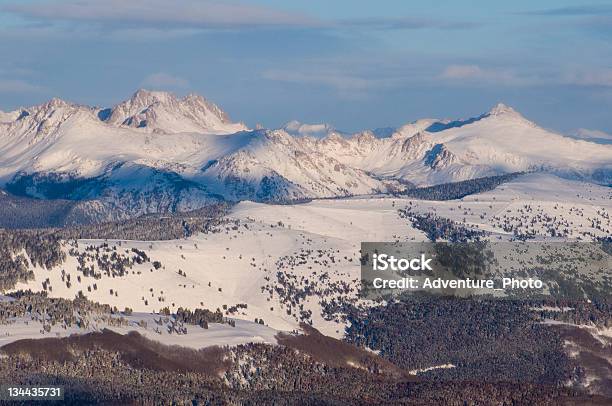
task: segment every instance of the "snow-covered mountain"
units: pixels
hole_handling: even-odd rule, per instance
[[[511,172],[540,170],[552,172],[570,178],[586,179],[603,184],[610,184],[612,180],[612,148],[559,135],[539,127],[508,106],[499,103],[489,112],[468,120],[444,121],[430,119],[422,120],[401,127],[389,138],[379,139],[370,132],[359,133],[347,140],[336,137],[330,137],[318,143],[320,153],[332,154],[340,161],[347,164],[352,163],[362,169],[377,176],[405,180],[418,185],[431,185]]]
[[[190,132],[221,134],[233,133],[247,129],[243,123],[232,123],[226,113],[213,103],[198,95],[192,94],[180,99],[167,92],[153,92],[140,89],[131,98],[117,105],[113,108],[104,110],[99,113],[101,119],[111,124],[135,128],[141,128],[149,131],[167,133]]]
[[[109,109],[92,108],[54,99],[42,105],[0,114],[0,185],[17,195],[78,200],[96,200],[136,215],[151,212],[185,210],[223,199],[271,201],[373,194],[401,188],[408,184],[430,185],[510,172],[537,170],[552,172],[565,177],[583,179],[606,185],[612,183],[612,146],[572,139],[540,128],[509,107],[500,104],[485,114],[466,120],[419,120],[395,129],[365,131],[352,135],[344,134],[327,125],[307,125],[292,121],[278,130],[249,130],[242,124],[232,122],[218,106],[197,95],[180,98],[168,93],[139,90],[129,99]]]

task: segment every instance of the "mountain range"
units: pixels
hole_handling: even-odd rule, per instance
[[[572,138],[541,128],[508,106],[499,104],[486,113],[464,120],[421,119],[397,128],[387,128],[347,134],[325,124],[310,125],[293,121],[278,129],[249,129],[245,124],[233,122],[220,107],[200,96],[192,94],[182,98],[166,92],[138,90],[131,98],[111,108],[96,108],[54,99],[44,104],[0,114],[0,186],[13,195],[42,199],[58,199],[95,205],[97,213],[114,210],[113,218],[129,217],[152,212],[169,212],[194,209],[211,202],[249,200],[268,202],[284,202],[315,198],[330,198],[393,192],[416,186],[427,186],[520,171],[545,171],[564,177],[608,185],[612,184],[612,146]]]

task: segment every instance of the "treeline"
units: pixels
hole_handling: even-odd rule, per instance
[[[120,309],[89,300],[85,295],[79,294],[74,299],[50,298],[46,292],[34,292],[30,290],[24,291],[19,290],[6,296],[12,300],[0,300],[0,325],[9,323],[17,318],[24,318],[29,321],[42,323],[44,330],[49,331],[45,327],[59,325],[65,327],[74,326],[85,330],[95,319],[98,323],[102,322],[108,325],[120,325],[127,326],[127,321],[123,317],[133,315],[131,308]],[[224,317],[220,309],[213,311],[203,308],[197,308],[193,310],[180,308],[174,314],[166,307],[159,312],[160,316],[165,316],[168,322],[198,326],[207,329],[209,323],[229,324],[235,328],[235,322]]]
[[[471,229],[464,226],[450,219],[438,216],[432,213],[420,214],[413,212],[408,206],[407,208],[398,210],[400,217],[408,219],[414,227],[426,233],[428,239],[434,242],[441,239],[447,240],[451,242],[464,242],[477,241],[488,234],[484,231]]]
[[[61,248],[60,239],[55,235],[42,232],[13,232],[0,229],[0,290],[6,290],[14,287],[17,282],[25,282],[35,277],[31,267],[38,266],[48,268],[54,267],[62,263],[65,259],[65,254]]]
[[[156,214],[146,215],[135,219],[72,227],[56,230],[52,230],[53,234],[65,240],[76,239],[117,239],[155,241],[185,238],[198,233],[205,233],[214,232],[216,227],[221,223],[221,218],[231,207],[229,203],[220,203],[192,211],[168,214]]]
[[[118,310],[112,308],[108,305],[103,305],[87,300],[84,296],[79,296],[72,300],[60,298],[48,298],[46,292],[17,291],[9,296],[16,300],[0,302],[0,324],[6,323],[17,318],[25,318],[29,321],[40,322],[45,331],[50,331],[51,326],[59,325],[65,328],[74,326],[81,328],[86,328],[91,321],[89,316],[94,313],[99,316],[118,313]]]
[[[424,200],[435,200],[440,201],[460,199],[468,195],[480,193],[492,190],[502,184],[511,181],[526,172],[516,172],[508,174],[478,178],[469,180],[443,184],[427,187],[408,189],[402,192],[395,193],[398,196],[406,196]]]
[[[64,200],[45,200],[14,196],[0,190],[0,228],[16,229],[21,228],[61,227],[70,222],[70,218],[74,213],[73,211],[79,203],[74,201]],[[74,219],[78,222],[88,223],[88,219]]]

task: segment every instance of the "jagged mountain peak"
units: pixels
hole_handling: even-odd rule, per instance
[[[215,104],[196,94],[192,93],[182,98],[177,97],[174,93],[159,91],[152,91],[144,89],[138,89],[130,99],[120,103],[100,116],[105,121],[109,124],[123,126],[164,133],[195,132],[224,134],[245,130],[246,126],[240,123],[233,123],[225,112]]]
[[[174,94],[170,92],[160,91],[152,91],[145,89],[141,88],[136,91],[126,102],[130,102],[133,106],[141,106],[145,107],[157,103],[169,104],[178,102],[179,98]]]
[[[45,139],[48,135],[58,132],[67,122],[85,122],[90,119],[95,120],[95,109],[87,106],[74,103],[57,98],[53,98],[46,102],[38,105],[25,108],[21,108],[8,113],[0,113],[0,124],[6,127],[0,135],[9,134],[18,134],[23,136],[30,141]]]
[[[505,104],[500,102],[494,106],[486,113],[481,116],[480,119],[495,119],[503,121],[514,124],[518,124],[531,127],[538,127],[535,123],[526,118],[519,112],[513,108]]]
[[[377,138],[375,133],[371,130],[367,130],[360,133],[355,134],[353,137],[355,139],[359,142],[374,142]]]
[[[179,99],[173,94],[168,92],[156,91],[151,91],[144,89],[139,89],[128,99],[121,102],[110,109],[110,113],[106,121],[112,124],[128,124],[126,122],[129,118],[138,114],[142,114],[156,106],[178,107]]]
[[[89,113],[94,110],[90,107],[64,100],[60,98],[55,97],[42,104],[28,108],[24,110],[27,114],[21,113],[21,116],[30,116],[38,120],[41,120],[61,116],[65,117],[80,112],[85,112]]]
[[[42,106],[53,107],[66,107],[71,106],[74,104],[72,103],[64,100],[60,98],[54,97],[51,99],[45,104]]]
[[[60,109],[65,110],[85,110],[89,111],[92,109],[90,107],[71,102],[57,97],[53,97],[48,101],[39,105],[33,106],[24,110],[31,113],[42,112],[49,112]]]
[[[337,132],[333,131],[332,131],[325,137],[324,137],[323,141],[337,142],[341,142],[343,143],[347,141],[342,135]]]
[[[522,115],[514,109],[511,107],[505,104],[500,102],[493,106],[487,114],[487,115],[492,116],[498,116],[507,115],[518,116],[522,117]]]

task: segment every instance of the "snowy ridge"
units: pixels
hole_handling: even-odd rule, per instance
[[[196,208],[208,202],[223,199],[235,200],[280,201],[376,194],[404,188],[409,184],[424,186],[520,171],[545,171],[570,179],[579,179],[606,185],[612,184],[612,145],[603,145],[562,136],[539,127],[508,106],[499,104],[485,114],[465,120],[419,120],[394,129],[364,131],[348,136],[326,124],[314,125],[291,122],[277,130],[249,130],[242,124],[232,122],[218,106],[197,95],[179,98],[169,93],[139,90],[129,99],[109,109],[92,108],[54,99],[42,105],[0,115],[0,185],[17,194],[49,198],[49,190],[64,191],[54,198],[81,199],[105,199],[121,209],[142,213]]]
[[[19,116],[19,112],[17,111],[8,112],[4,112],[0,110],[0,123],[9,123],[16,120]]]
[[[102,110],[100,118],[111,124],[143,129],[150,131],[170,133],[187,132],[226,134],[246,130],[246,126],[240,123],[232,123],[227,114],[216,105],[198,95],[190,94],[181,99],[169,93],[149,91],[140,88],[130,99],[119,104],[112,109]]]

